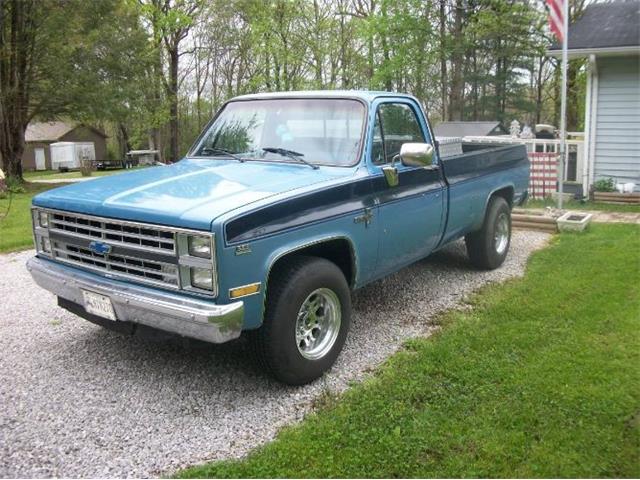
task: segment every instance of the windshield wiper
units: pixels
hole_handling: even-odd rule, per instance
[[[242,163],[247,160],[236,154],[225,149],[209,147],[205,147],[201,150],[200,154],[204,156],[227,156],[234,159],[238,160]]]
[[[304,154],[295,151],[282,148],[272,147],[265,147],[261,149],[266,152],[271,153],[279,154],[286,157],[290,158],[305,164],[309,166],[314,169],[318,169],[319,167],[307,161],[303,158]]]

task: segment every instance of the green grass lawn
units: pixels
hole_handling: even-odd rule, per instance
[[[38,193],[56,187],[64,186],[64,184],[49,185],[43,184],[25,184],[26,193],[15,193],[11,194],[11,200],[8,195],[6,198],[0,198],[0,253],[8,252],[33,247],[32,234],[32,228],[30,216],[31,198]],[[8,216],[4,216],[9,207]]]
[[[371,378],[337,398],[327,398],[320,410],[297,426],[284,429],[275,440],[240,461],[215,463],[178,472],[178,477],[428,477],[640,477],[640,227],[633,225],[595,225],[585,234],[563,234],[555,238],[552,246],[533,255],[524,278],[486,288],[474,297],[471,310],[449,312],[442,317],[443,330],[431,338],[412,340]]]
[[[23,172],[24,179],[28,182],[35,180],[58,180],[82,178],[81,171],[73,171],[61,173],[57,170],[46,170],[44,171],[35,171]],[[136,169],[145,168],[147,166],[141,166],[130,169],[119,169],[97,170],[92,172],[91,177],[98,177],[129,172]]]
[[[640,213],[640,205],[628,205],[610,204],[599,202],[593,202],[591,201],[583,202],[572,200],[568,202],[564,202],[563,209],[568,210],[592,210],[618,212]],[[523,207],[524,208],[544,208],[548,206],[554,207],[558,204],[552,199],[536,200],[529,199]]]
[[[33,179],[50,180],[81,178],[80,172],[61,173],[57,171],[39,171],[37,172],[24,172],[26,193],[12,193],[11,204],[8,216],[4,217],[10,202],[8,194],[5,198],[0,198],[0,253],[4,253],[32,247],[32,231],[30,215],[31,198],[38,193],[53,188],[64,186],[64,183],[47,184],[33,183],[27,183]],[[110,170],[93,172],[92,176],[103,176],[123,173],[132,171],[133,169],[127,170]],[[136,169],[145,167],[133,167]]]

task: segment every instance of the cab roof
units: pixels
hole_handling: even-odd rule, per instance
[[[352,98],[359,99],[365,102],[370,103],[380,97],[392,97],[396,98],[401,97],[415,99],[414,97],[408,94],[380,91],[356,90],[313,90],[309,91],[299,91],[277,92],[260,93],[243,95],[235,97],[231,100],[250,100],[284,98]]]

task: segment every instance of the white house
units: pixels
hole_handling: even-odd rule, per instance
[[[611,178],[620,183],[632,182],[636,184],[635,190],[640,192],[640,0],[620,0],[613,2],[592,4],[587,6],[582,16],[570,25],[568,39],[569,58],[588,58],[585,127],[585,160],[582,166],[582,185],[588,188],[598,179]],[[553,45],[548,54],[561,57],[561,45]]]

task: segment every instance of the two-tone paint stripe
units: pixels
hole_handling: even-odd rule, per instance
[[[360,213],[364,209],[399,201],[434,191],[444,189],[446,185],[442,171],[421,168],[407,169],[399,168],[399,186],[389,187],[383,175],[370,176],[351,182],[315,191],[260,208],[229,221],[225,227],[226,243],[233,244],[249,241],[275,234],[287,230],[341,216]],[[471,152],[443,161],[444,171],[449,185],[468,181],[528,163],[525,147],[473,145]],[[475,152],[479,147],[487,150]]]

